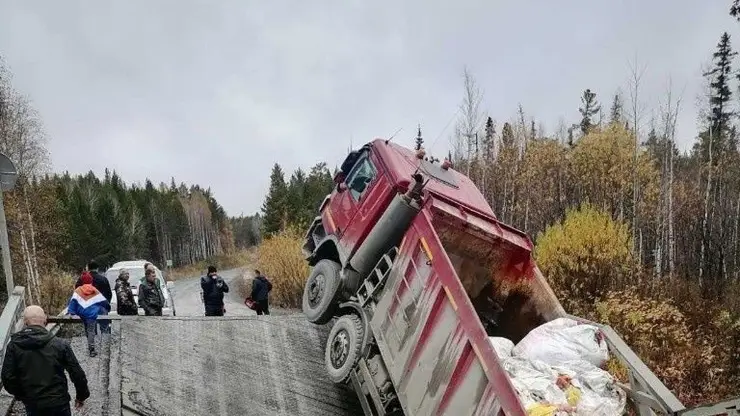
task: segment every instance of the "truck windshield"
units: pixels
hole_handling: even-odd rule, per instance
[[[372,163],[367,156],[363,156],[357,163],[350,174],[347,178],[346,182],[352,196],[355,200],[359,200],[369,184],[375,177],[376,171]]]

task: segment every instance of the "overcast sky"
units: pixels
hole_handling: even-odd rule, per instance
[[[46,1],[0,0],[0,52],[15,75],[14,86],[31,98],[45,121],[54,169],[82,173],[91,169],[100,174],[106,166],[118,171],[127,182],[177,180],[209,186],[230,215],[257,212],[267,189],[271,165],[277,161],[289,172],[299,166],[308,167],[320,161],[339,165],[352,139],[355,146],[403,128],[396,140],[411,144],[418,122],[437,156],[445,153],[453,125],[444,130],[461,100],[463,67],[467,65],[485,92],[484,109],[500,124],[514,115],[518,103],[553,133],[561,117],[577,123],[581,92],[590,87],[607,109],[618,86],[627,92],[628,61],[636,58],[647,67],[643,89],[649,107],[655,107],[671,75],[676,93],[683,91],[684,106],[679,121],[679,145],[689,146],[696,134],[696,99],[702,88],[701,65],[708,61],[723,30],[737,35],[740,25],[727,14],[731,0],[515,1],[472,0],[444,1],[247,1],[128,0],[124,1]]]

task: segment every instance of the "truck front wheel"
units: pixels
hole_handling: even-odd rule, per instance
[[[325,362],[329,378],[336,383],[342,383],[348,379],[361,354],[363,333],[364,329],[361,319],[355,315],[344,315],[336,321],[329,335],[325,351]]]
[[[304,289],[302,304],[303,311],[309,322],[321,325],[328,323],[333,316],[337,306],[336,300],[340,282],[340,277],[341,265],[329,259],[322,259],[315,265],[306,282]]]

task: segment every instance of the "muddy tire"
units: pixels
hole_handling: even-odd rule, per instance
[[[344,315],[336,321],[328,337],[325,352],[325,363],[330,380],[336,383],[344,383],[349,377],[352,370],[360,357],[364,332],[363,324],[360,318],[355,315]]]
[[[302,309],[309,322],[321,325],[328,323],[332,319],[337,307],[337,295],[339,291],[341,265],[331,260],[323,259],[316,264],[310,274],[305,284],[302,303]]]

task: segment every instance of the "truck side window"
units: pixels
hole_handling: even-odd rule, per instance
[[[363,156],[357,163],[348,177],[346,181],[348,188],[353,198],[358,202],[368,186],[376,176],[376,171],[372,163],[367,156]]]

